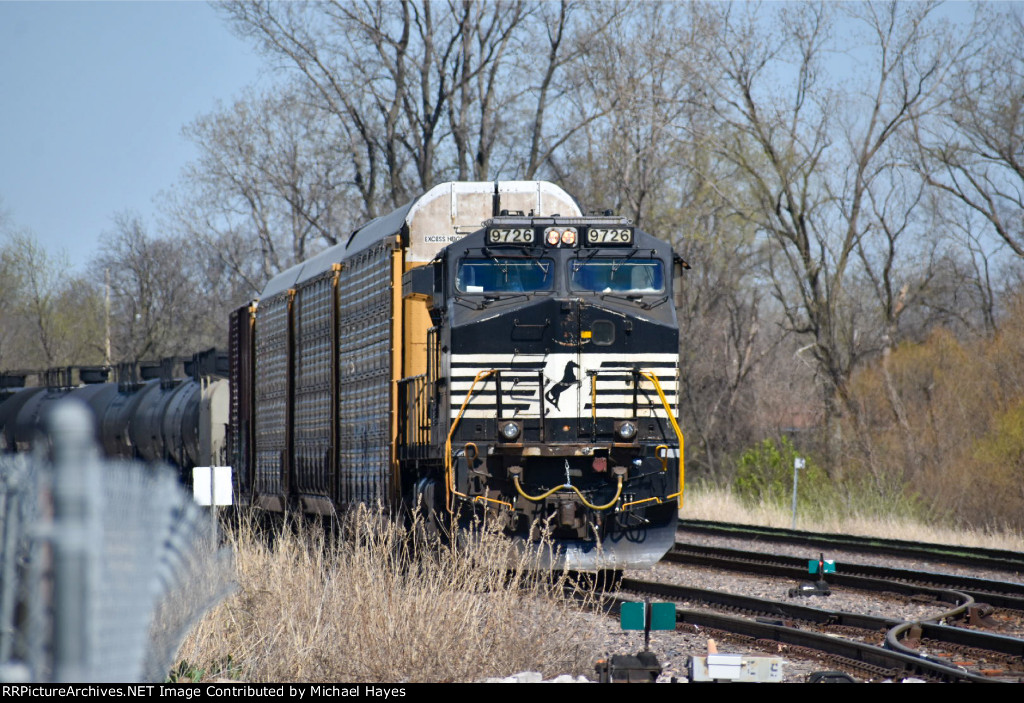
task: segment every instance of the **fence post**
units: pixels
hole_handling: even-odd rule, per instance
[[[91,415],[83,405],[74,401],[64,401],[55,406],[47,423],[53,451],[54,551],[54,658],[53,681],[58,682],[86,682],[99,677],[93,657],[97,623],[93,622],[91,605],[95,600],[98,581],[100,529],[99,522],[102,500],[97,451],[94,441]]]

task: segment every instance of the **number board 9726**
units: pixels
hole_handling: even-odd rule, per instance
[[[591,245],[597,245],[612,244],[625,245],[632,244],[633,240],[633,230],[630,228],[606,228],[592,227],[587,230],[587,243]]]
[[[491,244],[531,244],[535,241],[535,237],[533,228],[525,227],[513,227],[511,228],[497,228],[489,229],[487,233],[487,241]]]

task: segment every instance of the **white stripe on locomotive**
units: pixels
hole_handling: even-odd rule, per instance
[[[635,368],[655,374],[670,406],[675,407],[678,385],[678,356],[670,353],[634,354],[625,359],[619,354],[587,353],[556,353],[545,355],[473,354],[452,354],[451,417],[456,417],[478,373],[492,369],[501,370],[502,414],[507,417],[540,417],[539,395],[543,393],[546,418],[569,418],[591,415],[591,383],[588,371],[596,371],[597,417],[621,418],[633,406],[634,394],[632,373]],[[497,378],[490,376],[477,382],[463,416],[481,418],[494,417],[497,409]],[[642,377],[635,393],[639,415],[664,414],[663,406],[652,381]]]

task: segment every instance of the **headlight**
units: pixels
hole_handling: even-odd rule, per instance
[[[577,230],[571,227],[567,228],[550,227],[545,230],[545,240],[549,246],[556,247],[562,245],[571,247],[575,245],[577,241]]]
[[[500,432],[503,438],[507,441],[514,441],[520,435],[520,428],[517,422],[506,422],[500,426]]]
[[[636,436],[637,430],[637,425],[631,421],[624,421],[617,423],[616,432],[620,439],[627,441],[631,441]]]

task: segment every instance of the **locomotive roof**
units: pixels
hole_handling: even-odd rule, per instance
[[[414,221],[430,222],[426,228],[450,241],[456,241],[462,236],[455,233],[459,227],[468,224],[474,229],[478,228],[486,217],[472,215],[458,196],[485,197],[487,202],[487,215],[491,210],[491,197],[496,196],[511,206],[521,206],[525,202],[539,211],[553,208],[578,216],[579,211],[571,197],[556,185],[542,181],[501,181],[497,182],[451,182],[439,184],[410,202],[361,226],[341,241],[313,257],[282,272],[270,280],[259,297],[265,299],[286,291],[331,269],[336,264],[386,238],[400,233],[407,227],[414,227]],[[446,213],[441,224],[430,220],[438,214],[429,210],[433,208]],[[433,256],[432,252],[419,252],[420,260],[429,261]],[[451,204],[438,207],[448,197]],[[437,243],[428,247],[440,248],[444,243]],[[414,242],[411,249],[416,249],[422,245]]]

